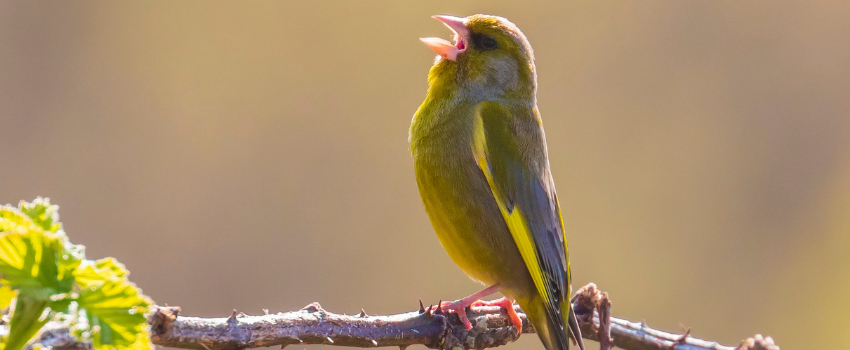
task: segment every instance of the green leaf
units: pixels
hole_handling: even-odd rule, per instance
[[[71,292],[73,285],[73,271],[81,262],[81,253],[78,248],[70,245],[62,232],[57,233],[45,232],[41,227],[31,223],[17,226],[0,233],[0,284],[8,286],[14,289],[25,290],[25,294],[35,293],[47,298],[54,294]]]
[[[11,302],[16,296],[18,293],[7,286],[0,286],[0,309],[4,309],[9,307],[11,304]]]
[[[144,348],[149,349],[148,333],[145,314],[152,302],[148,297],[142,294],[141,290],[127,279],[127,271],[122,264],[111,258],[106,258],[95,262],[87,261],[76,270],[75,274],[80,290],[77,302],[81,308],[85,310],[92,329],[93,347],[98,350],[115,349]]]
[[[134,350],[152,349],[145,314],[152,301],[127,279],[128,272],[123,265],[111,258],[94,261],[84,260],[84,246],[70,244],[59,221],[58,206],[50,204],[49,199],[38,198],[31,203],[21,202],[17,208],[10,206],[0,206],[0,308],[8,306],[14,300],[8,335],[2,345],[3,350],[18,350],[25,346],[47,321],[56,316],[69,317],[78,311],[87,318],[94,349],[101,350],[111,349]],[[71,307],[73,300],[80,309]],[[73,293],[76,287],[79,293]]]
[[[10,322],[6,350],[16,350],[26,345],[29,341],[49,319],[47,311],[64,311],[70,303],[69,293],[73,290],[74,282],[73,270],[79,265],[82,258],[82,248],[70,244],[57,220],[56,208],[43,199],[33,204],[21,203],[19,208],[8,206],[0,206],[0,284],[18,293]]]
[[[30,225],[34,224],[30,218],[18,210],[17,208],[6,205],[0,207],[0,232],[11,231],[20,228],[26,229]]]
[[[51,205],[49,198],[37,197],[32,203],[20,202],[19,207],[20,211],[25,214],[37,225],[46,231],[55,232],[62,228],[60,222],[59,224],[58,205]]]
[[[37,198],[33,203],[20,202],[19,208],[8,206],[0,206],[0,283],[18,289],[26,286],[51,288],[60,293],[70,292],[73,287],[73,271],[84,258],[84,246],[70,244],[58,220],[58,206],[50,205],[48,199]]]

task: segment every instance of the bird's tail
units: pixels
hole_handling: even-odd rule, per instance
[[[567,332],[572,332],[579,346],[580,350],[584,350],[582,339],[580,333],[571,305],[567,299],[560,307],[562,318],[555,315],[550,315],[542,298],[538,296],[528,301],[518,300],[522,308],[526,313],[529,319],[533,325],[539,337],[547,350],[568,350],[570,340]]]
[[[572,336],[576,341],[580,349],[580,350],[584,350],[584,346],[583,342],[580,328],[570,300],[567,300],[561,305],[562,315],[564,315],[565,322],[568,326],[569,331]]]

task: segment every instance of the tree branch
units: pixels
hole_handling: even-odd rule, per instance
[[[149,318],[152,342],[157,345],[185,349],[210,350],[241,349],[298,344],[320,344],[366,348],[389,346],[405,347],[416,344],[436,349],[482,349],[500,346],[516,339],[519,334],[498,307],[474,307],[466,313],[474,326],[466,331],[455,313],[448,313],[432,306],[426,308],[420,303],[420,310],[388,316],[371,316],[362,311],[359,315],[342,315],[326,311],[316,302],[297,311],[253,316],[235,312],[228,318],[206,318],[179,316],[180,307],[155,306]],[[692,337],[687,332],[683,335],[668,333],[650,328],[646,324],[605,316],[610,314],[610,303],[606,293],[600,292],[593,283],[581,288],[572,300],[584,339],[599,341],[602,349],[608,349],[612,345],[629,350],[709,350],[735,350],[740,349],[779,350],[770,337],[755,336],[744,341],[737,347],[724,346],[717,343]],[[89,350],[91,345],[77,342],[62,325],[50,323],[36,341],[42,345],[64,350]],[[522,320],[522,334],[535,332],[522,310],[515,306]]]

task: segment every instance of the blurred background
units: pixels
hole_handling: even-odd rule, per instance
[[[550,157],[564,213],[576,288],[593,281],[613,298],[613,314],[677,333],[690,326],[694,335],[731,345],[758,332],[770,335],[786,350],[850,342],[850,252],[850,1],[593,1],[540,2],[444,1],[303,2],[217,1],[79,2],[1,1],[0,10],[0,203],[45,196],[61,206],[62,221],[73,242],[87,245],[89,258],[115,256],[133,272],[131,278],[158,303],[182,306],[186,315],[227,316],[234,308],[251,314],[295,310],[315,300],[336,313],[393,313],[414,310],[420,297],[427,303],[462,297],[480,289],[453,264],[435,237],[417,192],[407,141],[409,123],[426,90],[426,75],[435,55],[417,39],[430,36],[450,37],[450,32],[430,15],[488,13],[508,17],[524,31],[535,49],[539,78],[539,103],[548,135]],[[525,336],[506,349],[543,349],[536,336]]]

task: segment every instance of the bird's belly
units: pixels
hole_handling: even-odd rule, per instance
[[[470,162],[469,166],[458,166],[458,164],[417,164],[417,180],[424,205],[437,235],[442,245],[454,262],[470,277],[487,285],[499,283],[506,289],[510,289],[514,285],[529,286],[530,276],[523,260],[483,175],[474,163]]]

